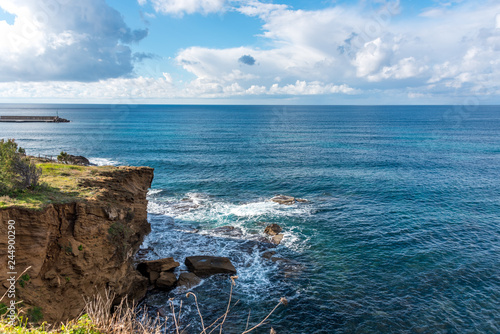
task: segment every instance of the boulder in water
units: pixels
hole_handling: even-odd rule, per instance
[[[177,281],[177,287],[178,287],[184,290],[188,290],[196,286],[201,283],[201,278],[196,275],[197,274],[191,273],[181,273]]]
[[[271,236],[274,236],[280,233],[282,230],[281,226],[280,226],[277,224],[270,224],[265,228],[264,233],[265,233]]]
[[[171,272],[162,272],[159,277],[156,281],[155,284],[158,289],[165,290],[169,290],[173,288],[175,286],[177,279],[175,274]]]
[[[286,205],[291,205],[295,203],[295,198],[291,196],[282,195],[278,195],[271,198],[271,201],[281,204]]]
[[[208,276],[216,274],[236,274],[236,270],[229,258],[225,257],[203,256],[194,256],[186,258],[185,263],[189,270],[190,271],[199,276]]]
[[[145,261],[138,264],[137,269],[142,275],[150,279],[150,283],[153,284],[160,277],[163,272],[170,272],[180,265],[179,263],[175,261],[171,256],[170,258],[158,259],[160,260]]]
[[[278,245],[280,244],[284,236],[283,234],[278,234],[274,236],[273,236],[271,240],[273,244]]]
[[[271,201],[281,204],[286,205],[291,205],[296,203],[297,202],[304,203],[308,202],[308,200],[299,198],[297,198],[290,196],[282,195],[278,195],[271,198]]]

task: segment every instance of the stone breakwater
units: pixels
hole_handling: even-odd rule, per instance
[[[133,268],[133,258],[151,227],[147,220],[147,192],[153,179],[153,169],[146,167],[118,167],[104,174],[106,179],[86,180],[86,186],[96,187],[103,191],[97,198],[62,204],[50,204],[40,210],[31,210],[13,207],[0,210],[0,263],[7,264],[7,229],[8,221],[13,220],[16,224],[16,269],[19,274],[26,268],[30,267],[23,279],[23,283],[18,282],[16,301],[23,301],[24,308],[40,308],[45,322],[57,322],[77,317],[84,308],[84,297],[90,297],[107,290],[116,295],[116,302],[127,295],[131,301],[137,301],[143,298],[147,292],[148,280]],[[7,270],[0,270],[0,296],[7,290]]]

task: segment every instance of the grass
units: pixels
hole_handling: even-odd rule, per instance
[[[100,189],[96,187],[85,186],[85,180],[97,180],[106,178],[100,173],[112,171],[115,167],[111,166],[104,166],[100,167],[94,166],[81,166],[52,163],[40,163],[36,165],[42,169],[42,175],[40,181],[40,185],[34,189],[14,192],[0,196],[0,209],[11,207],[17,207],[38,210],[42,209],[49,204],[54,203],[62,204],[76,201],[80,201],[94,199],[99,195]]]

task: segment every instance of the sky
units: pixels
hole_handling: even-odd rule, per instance
[[[25,102],[42,103],[212,104],[352,104],[356,105],[419,104],[448,104],[471,105],[500,103],[500,2],[496,0],[361,0],[357,1],[339,0],[310,1],[304,0],[54,0],[0,0],[0,103]]]

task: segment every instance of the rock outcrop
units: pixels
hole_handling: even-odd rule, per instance
[[[71,164],[85,166],[90,166],[91,164],[89,160],[83,156],[68,155],[67,161]]]
[[[308,202],[307,200],[290,196],[282,195],[278,195],[271,198],[271,201],[281,204],[286,205],[291,205],[297,203],[295,202],[304,203]]]
[[[217,274],[236,274],[236,269],[228,258],[224,257],[206,256],[194,256],[190,257],[186,257],[185,264],[188,268],[190,272],[192,272],[198,276],[207,276]]]
[[[265,228],[264,233],[265,233],[271,236],[274,236],[282,232],[282,227],[277,224],[270,224]]]
[[[99,190],[95,198],[88,198],[71,203],[51,204],[38,211],[13,207],[0,210],[0,263],[7,264],[7,224],[9,220],[15,221],[16,241],[16,270],[19,274],[25,269],[30,267],[22,285],[17,286],[16,301],[23,301],[25,308],[40,307],[44,321],[57,322],[77,317],[84,308],[84,297],[90,297],[107,289],[116,295],[115,302],[126,296],[131,300],[140,300],[146,293],[148,280],[133,268],[132,259],[143,240],[144,236],[150,232],[150,225],[147,220],[147,191],[153,179],[153,169],[145,167],[118,167],[102,173],[99,178],[86,180],[86,185]],[[8,270],[1,270],[0,282],[6,282]],[[6,289],[5,284],[0,287],[0,296]]]
[[[169,290],[176,286],[177,279],[176,275],[172,272],[162,272],[157,280],[156,280],[155,285],[158,289],[165,290]]]
[[[172,257],[169,258],[167,258],[156,260],[142,262],[138,264],[137,269],[142,275],[148,278],[151,285],[154,285],[160,277],[162,273],[167,272],[173,272],[173,270],[181,264],[175,261]]]

